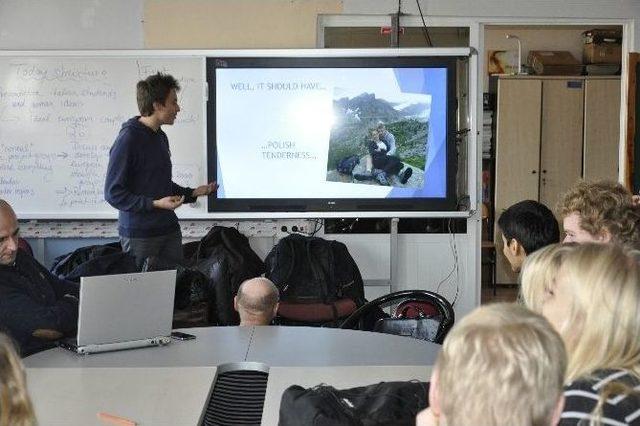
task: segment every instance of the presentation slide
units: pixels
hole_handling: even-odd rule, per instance
[[[442,198],[446,196],[447,68],[219,68],[215,69],[217,179],[219,184],[218,199],[304,198],[365,199],[431,197]]]

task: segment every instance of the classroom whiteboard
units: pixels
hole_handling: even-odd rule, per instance
[[[206,109],[205,66],[203,57],[97,56],[0,56],[0,198],[7,200],[21,219],[75,219],[79,218],[94,219],[117,218],[117,211],[104,201],[103,187],[110,149],[124,121],[139,114],[136,101],[136,82],[158,71],[172,74],[178,80],[181,87],[178,98],[181,109],[174,126],[162,126],[169,138],[173,165],[173,180],[180,185],[194,187],[206,183]],[[192,205],[181,206],[176,212],[182,218],[201,217],[206,209],[204,200]]]

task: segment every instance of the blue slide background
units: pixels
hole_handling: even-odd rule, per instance
[[[440,198],[446,197],[446,171],[447,163],[446,159],[447,119],[447,68],[415,69],[398,69],[394,70],[399,86],[403,92],[410,93],[431,94],[431,111],[429,119],[429,130],[428,139],[431,143],[428,149],[432,160],[426,163],[423,188],[415,190],[403,188],[393,188],[387,198],[427,197]]]

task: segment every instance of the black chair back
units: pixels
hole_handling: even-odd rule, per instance
[[[407,327],[399,326],[395,327],[391,326],[378,325],[379,330],[385,332],[391,330],[403,330],[398,332],[399,334],[410,335],[417,338],[421,338],[441,344],[447,334],[453,325],[455,320],[455,314],[452,305],[442,296],[434,292],[423,290],[403,290],[382,296],[367,303],[358,309],[352,314],[341,324],[340,328],[347,329],[358,329],[372,331],[377,327],[363,327],[363,319],[368,315],[377,310],[395,303],[413,301],[427,302],[437,310],[438,315],[424,319],[423,324],[414,323],[416,328],[425,325],[433,324],[433,320],[439,320],[437,327],[437,332],[426,332],[422,333],[417,331],[412,334],[407,331]]]

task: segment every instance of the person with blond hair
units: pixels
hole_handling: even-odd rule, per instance
[[[30,398],[27,391],[25,374],[23,365],[12,344],[8,337],[0,332],[0,426],[31,426],[36,424],[36,419]]]
[[[591,182],[581,181],[564,194],[558,205],[558,213],[562,219],[565,236],[563,242],[597,242],[602,243],[615,242],[635,248],[640,248],[640,207],[634,200],[631,192],[619,183],[608,181],[601,181]]]
[[[560,425],[640,425],[640,265],[637,253],[615,244],[584,243],[580,244],[550,246],[535,253],[525,261],[521,277],[522,299],[526,305],[545,316],[561,335],[567,349],[568,361],[565,390],[566,402]]]
[[[482,425],[487,426],[509,425],[514,426],[548,426],[557,424],[563,405],[562,389],[566,365],[566,354],[562,339],[545,318],[520,305],[500,303],[480,307],[462,319],[447,336],[433,370],[429,395],[430,407],[417,416],[417,426],[445,425],[450,426]]]

